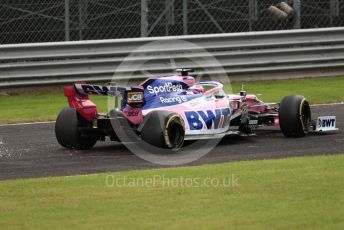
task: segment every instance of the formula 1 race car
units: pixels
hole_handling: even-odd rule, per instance
[[[302,96],[287,96],[278,104],[265,103],[258,99],[256,95],[248,94],[243,90],[237,94],[226,94],[221,83],[213,81],[201,82],[195,82],[195,78],[189,75],[189,69],[179,69],[181,75],[166,76],[147,79],[137,86],[133,87],[108,86],[92,85],[84,83],[78,83],[64,88],[64,94],[68,99],[69,107],[61,111],[57,118],[55,128],[56,137],[59,143],[66,148],[79,149],[91,149],[98,140],[103,140],[107,137],[114,141],[127,142],[118,135],[118,130],[131,130],[135,135],[134,141],[143,141],[157,147],[174,150],[180,149],[183,145],[184,140],[194,140],[220,138],[228,134],[245,135],[251,135],[255,129],[266,126],[273,126],[278,129],[287,137],[301,137],[312,131],[328,131],[335,130],[336,116],[319,117],[316,121],[311,120],[311,109],[307,100]],[[95,105],[89,98],[89,94],[109,96],[116,98],[121,98],[119,108],[114,108],[105,114],[99,114]]]

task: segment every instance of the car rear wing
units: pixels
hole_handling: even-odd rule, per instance
[[[122,98],[122,105],[128,104],[132,106],[139,107],[143,105],[145,101],[144,100],[144,90],[140,87],[133,87],[113,86],[109,85],[109,86],[94,85],[82,83],[78,83],[74,84],[75,91],[79,94],[84,95],[93,95],[114,96],[118,96]]]

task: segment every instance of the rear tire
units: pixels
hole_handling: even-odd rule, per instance
[[[170,149],[176,151],[180,149],[183,146],[185,133],[184,123],[181,117],[176,113],[171,112],[167,111],[153,111],[146,116],[143,121],[139,128],[139,130],[141,135],[141,139],[146,142],[157,147]]]
[[[308,132],[310,126],[311,118],[311,112],[309,104],[307,100],[303,96],[299,96],[292,95],[294,96],[290,96],[284,97],[280,104],[279,111],[279,122],[282,133],[287,137],[301,137],[305,136]]]
[[[85,150],[90,149],[94,146],[97,141],[97,138],[93,136],[88,136],[84,135],[79,131],[79,127],[86,127],[91,124],[84,119],[78,115],[77,111],[73,108],[64,108],[59,114],[56,121],[55,126],[55,133],[58,143],[62,146],[66,148],[72,149]]]

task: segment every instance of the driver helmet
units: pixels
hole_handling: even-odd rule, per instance
[[[190,87],[189,86],[189,90],[195,94],[199,94],[202,93],[202,95],[205,91],[203,87],[203,86],[197,84],[195,85],[194,85]]]

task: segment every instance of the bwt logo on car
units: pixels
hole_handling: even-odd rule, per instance
[[[229,116],[231,112],[229,108],[218,108],[220,109],[201,111],[185,111],[184,113],[190,128],[190,130],[200,130],[204,128],[204,123],[206,127],[208,129],[214,128],[212,129],[224,128],[226,123],[227,123]]]
[[[318,126],[323,127],[333,127],[335,124],[335,119],[319,119],[318,124]]]
[[[107,86],[91,85],[81,85],[82,90],[87,94],[94,94],[107,95],[109,91],[109,88]]]
[[[182,85],[178,84],[174,85],[170,82],[166,82],[164,85],[160,86],[152,87],[151,85],[147,86],[147,91],[148,89],[149,93],[157,95],[159,93],[177,92],[179,92],[183,90]]]

